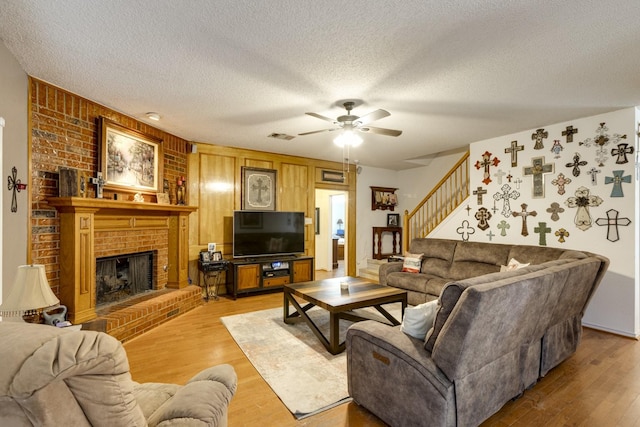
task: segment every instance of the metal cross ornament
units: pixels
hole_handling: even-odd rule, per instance
[[[17,179],[17,170],[15,166],[12,169],[12,175],[8,177],[8,190],[13,191],[12,195],[11,212],[17,212],[17,192],[27,189],[27,184],[22,183],[20,179]]]
[[[510,147],[504,150],[505,154],[510,154],[511,156],[511,163],[512,167],[516,167],[517,165],[517,155],[518,151],[520,151],[524,150],[524,146],[520,146],[517,144],[517,140],[510,142]]]
[[[612,172],[613,177],[605,177],[605,184],[614,184],[611,192],[610,197],[624,197],[622,187],[622,183],[632,183],[632,175],[623,176],[625,170],[616,170]]]
[[[493,195],[493,199],[496,201],[502,200],[503,202],[502,215],[508,218],[511,216],[510,199],[517,199],[520,195],[520,193],[516,191],[511,191],[509,184],[504,184],[501,188],[501,192],[497,192]]]
[[[618,144],[617,148],[613,148],[611,151],[611,156],[617,156],[616,164],[624,164],[628,163],[627,154],[632,154],[634,151],[634,147],[626,143]]]
[[[545,194],[544,175],[554,172],[554,163],[545,163],[544,157],[536,157],[532,159],[532,165],[523,168],[523,174],[526,176],[533,176],[532,197],[535,198],[544,198]]]
[[[575,192],[575,197],[570,197],[565,201],[565,205],[571,208],[577,208],[576,214],[574,220],[575,226],[581,230],[585,231],[592,226],[592,219],[588,208],[598,206],[604,201],[599,196],[591,195],[588,188],[581,186]]]
[[[511,214],[515,217],[520,216],[522,219],[522,226],[521,235],[524,236],[528,236],[528,229],[526,220],[528,216],[537,216],[537,211],[527,212],[527,209],[528,205],[523,203],[521,206],[522,209],[521,212],[514,212]]]
[[[491,165],[495,167],[501,162],[496,156],[491,159],[492,153],[486,151],[482,155],[482,161],[477,161],[475,164],[476,169],[484,168],[483,177],[482,182],[487,185],[492,181],[490,177],[490,167]]]
[[[475,233],[475,228],[474,228],[470,226],[468,221],[464,219],[461,226],[456,229],[457,233],[457,234],[461,235],[462,240],[464,241],[468,241],[470,236],[470,235]]]
[[[563,228],[561,228],[555,232],[555,236],[559,237],[558,242],[563,243],[565,242],[565,238],[568,237],[569,237],[570,233],[565,229]]]
[[[557,221],[560,219],[559,214],[564,212],[565,210],[556,202],[552,202],[554,203],[551,203],[550,207],[546,209],[546,213],[547,212],[551,214],[551,218],[553,221]]]
[[[600,171],[602,170],[597,169],[594,167],[591,168],[591,169],[587,171],[587,175],[588,173],[591,177],[591,185],[596,186],[597,184],[597,174],[602,172]]]
[[[561,195],[565,194],[565,185],[569,184],[572,180],[570,178],[566,178],[563,173],[559,173],[561,174],[558,174],[557,178],[551,181],[551,185],[556,185],[558,188],[558,194]]]
[[[531,139],[535,141],[534,149],[539,150],[544,148],[543,142],[543,138],[544,139],[548,138],[548,132],[541,128],[542,129],[537,129],[536,132],[531,135]]]
[[[596,224],[600,226],[607,226],[607,240],[614,242],[619,241],[619,235],[618,226],[628,226],[632,221],[628,218],[618,218],[619,213],[616,209],[611,209],[606,212],[608,218],[600,218],[596,219]]]
[[[546,246],[546,234],[551,233],[552,229],[546,226],[546,222],[539,222],[537,227],[534,228],[534,232],[538,234],[539,234],[539,245],[542,246]]]
[[[575,153],[573,157],[573,163],[566,163],[565,167],[572,167],[572,175],[577,178],[580,174],[580,166],[585,166],[589,162],[585,161],[580,161],[580,155],[579,153]]]
[[[567,125],[566,130],[562,131],[562,136],[566,136],[566,142],[569,143],[573,142],[573,134],[574,134],[578,133],[578,129],[573,127],[574,126],[568,126]]]
[[[498,229],[500,229],[500,234],[503,238],[504,237],[507,235],[506,230],[510,228],[510,224],[505,221],[506,220],[501,220],[499,224],[497,226]]]
[[[106,182],[103,178],[102,173],[103,172],[97,172],[96,177],[91,177],[90,180],[91,184],[95,185],[96,189],[95,194],[96,194],[96,198],[102,198],[103,196],[103,189]]]
[[[490,226],[488,222],[491,219],[492,215],[485,207],[481,207],[475,214],[475,218],[479,221],[477,225],[479,229],[483,230],[483,231],[489,228]]]

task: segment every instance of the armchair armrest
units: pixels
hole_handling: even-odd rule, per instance
[[[233,396],[235,394],[237,386],[237,375],[233,367],[228,364],[221,364],[206,369],[200,372],[190,379],[187,384],[199,381],[215,381],[224,384]]]
[[[393,272],[400,272],[403,266],[403,262],[388,262],[380,265],[379,270],[379,284],[385,286],[387,285],[387,275]]]

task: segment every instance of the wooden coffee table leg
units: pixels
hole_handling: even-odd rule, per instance
[[[330,313],[330,331],[329,335],[330,347],[328,349],[331,354],[337,354],[345,350],[345,343],[340,344],[339,329],[339,323],[340,317],[338,313]]]

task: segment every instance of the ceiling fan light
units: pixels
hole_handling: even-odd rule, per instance
[[[340,134],[334,139],[334,144],[340,147],[350,146],[351,147],[356,147],[362,144],[363,141],[361,137],[352,131],[345,131]]]

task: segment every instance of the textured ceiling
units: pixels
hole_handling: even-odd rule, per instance
[[[28,74],[146,122],[145,112],[158,112],[163,119],[153,125],[188,140],[341,161],[344,153],[331,143],[336,131],[296,137],[289,141],[266,137],[274,132],[292,135],[332,127],[331,123],[303,114],[312,111],[332,118],[346,113],[339,101],[357,100],[353,113],[360,116],[382,107],[392,114],[372,126],[404,130],[399,138],[363,133],[364,144],[351,150],[350,158],[362,164],[399,170],[427,163],[431,155],[483,139],[640,104],[640,8],[638,0],[465,0],[310,1],[294,0],[247,1],[103,0],[0,0],[0,38]]]

